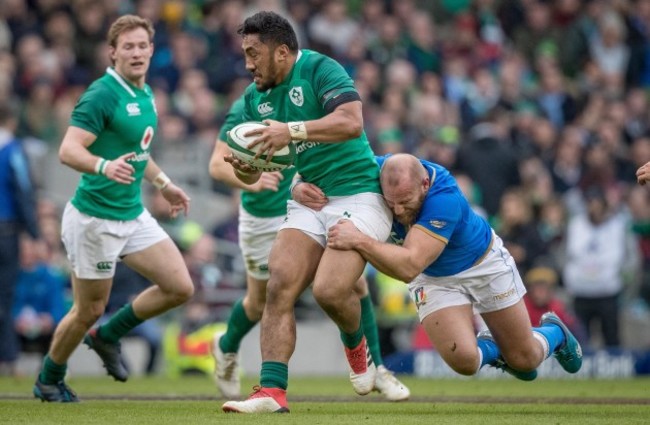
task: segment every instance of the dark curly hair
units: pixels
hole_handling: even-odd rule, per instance
[[[289,22],[283,17],[273,12],[265,11],[261,11],[247,18],[238,30],[238,34],[243,36],[251,34],[258,34],[261,42],[265,44],[270,44],[277,46],[284,44],[293,52],[297,52],[298,48],[298,41],[294,30]]]

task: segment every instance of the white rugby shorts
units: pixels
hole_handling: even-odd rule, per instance
[[[300,230],[314,239],[322,246],[326,246],[327,233],[330,227],[334,225],[341,219],[347,219],[353,222],[360,231],[373,238],[382,242],[387,240],[390,233],[392,221],[392,214],[380,194],[366,192],[348,196],[330,197],[328,203],[319,211],[315,211],[292,200],[288,200],[287,216],[280,229],[292,228]]]
[[[115,271],[115,265],[119,258],[132,253],[141,251],[169,237],[146,209],[135,219],[128,221],[119,221],[103,219],[84,214],[68,202],[65,208],[62,219],[62,238],[72,269],[77,277],[83,279],[100,279],[113,278]]]
[[[238,227],[239,239],[239,244],[248,274],[254,278],[260,280],[268,280],[270,276],[268,269],[268,260],[272,245],[281,226],[284,220],[285,216],[270,217],[266,218],[253,216],[240,206],[239,211],[239,223]]]
[[[434,277],[423,274],[418,275],[408,286],[411,297],[416,306],[420,321],[433,312],[447,307],[471,304],[475,313],[483,313],[501,310],[513,305],[523,298],[526,290],[513,258],[504,246],[501,238],[493,232],[493,239],[491,247],[481,262],[467,270],[452,276]]]

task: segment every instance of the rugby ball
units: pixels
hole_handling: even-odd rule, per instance
[[[246,147],[255,140],[259,136],[254,136],[246,137],[245,134],[253,130],[266,127],[267,126],[259,122],[244,122],[232,128],[228,133],[227,143],[234,156],[241,161],[248,164],[257,169],[263,171],[280,171],[292,165],[296,154],[296,149],[294,143],[290,142],[287,146],[275,152],[272,158],[267,163],[267,155],[262,155],[256,159],[254,158],[260,145],[254,146],[251,150]]]

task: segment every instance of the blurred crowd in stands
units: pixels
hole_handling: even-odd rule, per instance
[[[132,0],[3,0],[0,4],[0,99],[10,99],[19,112],[16,134],[24,140],[30,157],[55,156],[73,106],[83,89],[109,66],[105,37],[108,24],[121,14],[134,13],[151,20],[155,26],[155,51],[147,81],[155,91],[159,123],[153,155],[164,159],[166,150],[211,149],[227,109],[251,80],[245,69],[237,28],[245,17],[258,10],[274,10],[288,17],[297,31],[301,47],[315,49],[338,60],[352,76],[364,102],[364,125],[375,153],[408,152],[450,168],[475,208],[488,218],[513,254],[529,288],[529,309],[553,307],[573,316],[586,347],[624,346],[620,320],[627,310],[650,316],[650,193],[635,182],[635,169],[650,160],[650,0]],[[198,291],[191,317],[206,317],[199,307],[233,264],[218,266],[214,253],[219,240],[236,242],[236,207],[229,218],[209,230],[185,228],[175,233],[204,291]],[[35,166],[34,173],[41,198],[38,210],[42,234],[39,243],[23,246],[27,257],[39,254],[40,261],[66,275],[66,260],[59,241],[60,206],[47,201],[48,181]],[[387,334],[404,323],[412,330],[415,318],[402,284],[393,285],[373,273],[374,293]],[[207,157],[205,167],[194,166],[197,174],[207,174]],[[61,318],[58,305],[50,320]],[[650,340],[633,342],[650,348]]]

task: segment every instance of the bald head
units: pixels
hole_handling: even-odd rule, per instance
[[[382,188],[395,188],[406,184],[408,185],[419,184],[424,179],[428,178],[428,174],[426,170],[415,156],[408,154],[397,154],[389,157],[385,160],[381,169],[380,179]]]
[[[409,226],[415,222],[429,188],[430,182],[428,172],[416,157],[406,154],[397,154],[386,159],[383,164],[380,174],[381,186],[386,203],[393,213],[395,219],[404,225]]]

